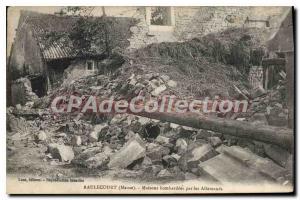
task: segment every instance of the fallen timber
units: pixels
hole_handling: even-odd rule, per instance
[[[203,116],[199,114],[191,113],[180,114],[176,113],[158,112],[141,112],[139,113],[134,113],[137,115],[154,119],[175,123],[180,125],[187,126],[195,128],[209,130],[214,131],[238,137],[250,139],[277,145],[281,147],[290,151],[293,151],[294,143],[294,139],[293,130],[286,128],[262,125],[257,125],[246,122],[234,120],[225,119],[216,117],[211,117]]]

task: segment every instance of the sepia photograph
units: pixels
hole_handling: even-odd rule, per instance
[[[296,124],[295,79],[295,7],[289,6],[173,6],[6,6],[6,194],[251,194],[272,193],[291,194],[295,193],[295,130]]]

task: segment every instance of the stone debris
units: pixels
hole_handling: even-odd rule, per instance
[[[177,166],[177,163],[180,157],[180,155],[178,158],[178,155],[167,155],[163,157],[162,160],[162,164],[166,166],[167,167],[173,167]]]
[[[88,158],[85,162],[85,166],[88,168],[103,169],[107,168],[107,165],[109,161],[109,157],[106,153],[102,152],[97,154],[92,157]]]
[[[183,155],[183,157],[186,157],[187,161],[187,165],[188,169],[191,169],[198,165],[201,162],[203,162],[213,157],[217,154],[213,147],[209,144],[200,144],[188,151],[186,155]]]
[[[178,154],[182,155],[186,152],[188,148],[188,144],[187,143],[183,138],[179,138],[176,142],[176,143],[175,147]]]
[[[222,144],[222,140],[218,137],[209,137],[208,140],[213,147],[216,147]]]
[[[47,152],[49,152],[52,156],[52,157],[60,160],[61,161],[66,162],[70,162],[72,161],[74,157],[74,153],[72,147],[61,144],[52,143],[48,145],[48,149]]]
[[[82,145],[82,140],[80,136],[75,135],[75,137],[74,135],[71,141],[72,145],[74,146],[78,146]]]
[[[165,85],[162,85],[156,88],[155,89],[155,90],[150,93],[154,96],[157,96],[161,94],[161,93],[167,89]]]
[[[173,88],[177,87],[177,82],[176,82],[172,80],[171,80],[167,82],[167,84],[169,87],[173,87]]]
[[[125,144],[120,150],[111,156],[110,161],[108,165],[109,168],[119,168],[123,169],[127,167],[135,161],[145,156],[145,148],[142,139],[137,135],[133,138],[132,138],[127,142]]]
[[[275,182],[282,184],[291,183],[293,164],[293,155],[285,150],[275,146],[256,141],[223,134],[221,130],[217,132],[189,127],[130,114],[86,115],[76,112],[70,116],[54,115],[48,108],[51,98],[63,94],[69,94],[78,93],[82,95],[94,94],[107,99],[112,96],[116,99],[129,99],[138,95],[148,98],[156,97],[160,98],[163,95],[178,95],[184,99],[194,98],[183,91],[178,91],[185,80],[178,80],[171,74],[162,74],[142,68],[140,73],[131,69],[127,73],[123,68],[116,72],[124,75],[112,79],[109,75],[95,75],[71,81],[56,89],[48,97],[38,98],[31,94],[26,80],[20,80],[25,87],[28,94],[23,102],[18,102],[15,107],[7,108],[7,125],[9,139],[14,142],[18,140],[23,141],[25,135],[27,139],[47,148],[44,160],[51,165],[62,165],[69,162],[75,168],[93,169],[98,172],[115,173],[114,177],[128,178],[165,179],[191,180],[195,179],[215,181],[223,183],[228,182],[246,182],[250,181]],[[236,87],[232,90],[234,94],[243,99],[249,99],[250,103],[247,113],[230,113],[226,116],[217,116],[252,123],[258,126],[263,125],[286,126],[288,113],[278,91],[266,91],[260,86],[249,93],[246,89]],[[206,93],[215,94],[206,88],[205,88]],[[30,142],[24,142],[24,146],[30,144]],[[193,91],[192,85],[187,90]],[[198,91],[201,97],[202,93]]]
[[[40,131],[38,135],[37,136],[37,140],[40,141],[45,141],[47,139],[47,135],[45,131]]]
[[[170,153],[170,149],[167,147],[165,147],[161,145],[153,143],[151,143],[147,145],[146,150],[146,154],[152,161],[153,162],[158,163],[156,162],[160,163],[163,157],[164,156],[169,154]]]
[[[170,138],[169,138],[162,136],[158,135],[160,136],[156,137],[155,141],[159,144],[163,145],[167,145],[170,144]]]
[[[101,132],[98,132],[94,131],[90,133],[88,139],[89,137],[89,141],[92,142],[98,142],[99,137],[100,133]]]

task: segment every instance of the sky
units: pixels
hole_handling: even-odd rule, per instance
[[[21,10],[27,10],[39,12],[44,13],[53,13],[58,11],[63,7],[8,7],[7,14],[7,51],[9,54],[11,47],[12,43],[15,36],[15,32],[16,28],[17,28]]]

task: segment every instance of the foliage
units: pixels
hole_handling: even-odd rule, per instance
[[[75,23],[73,24],[72,29],[64,32],[57,32],[53,31],[46,34],[44,39],[46,40],[49,45],[56,41],[64,42],[65,45],[70,45],[72,49],[76,49],[78,54],[83,56],[90,55],[105,55],[109,57],[111,55],[114,48],[119,47],[122,49],[130,43],[126,40],[130,37],[130,27],[137,22],[132,19],[128,19],[124,18],[123,21],[119,19],[112,17],[108,17],[104,15],[100,17],[93,17],[91,13],[94,9],[94,7],[67,7],[58,12],[65,17],[71,17],[76,19]]]

